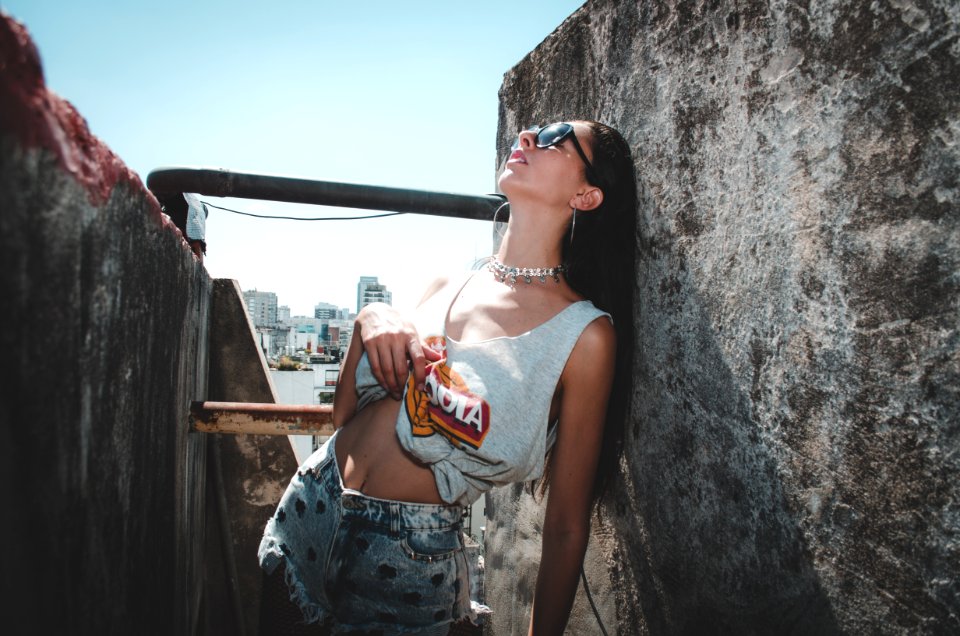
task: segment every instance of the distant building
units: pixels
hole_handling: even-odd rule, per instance
[[[388,291],[385,285],[379,284],[377,277],[361,276],[357,288],[357,313],[365,306],[372,303],[382,302],[392,306],[392,293]]]
[[[283,305],[278,307],[277,316],[278,322],[284,323],[289,321],[290,317],[290,310],[289,306]]]
[[[314,318],[327,320],[339,318],[339,308],[333,304],[320,302],[315,305],[314,314]]]
[[[344,352],[349,344],[353,331],[354,326],[352,320],[329,321],[329,332],[328,341],[333,345],[338,345],[341,351]]]
[[[263,292],[255,290],[243,291],[244,302],[251,320],[256,327],[272,327],[277,324],[278,312],[277,295],[272,292]]]
[[[292,327],[310,326],[315,333],[320,331],[325,321],[311,316],[293,316],[287,319],[286,323]]]
[[[256,335],[261,348],[267,358],[275,358],[280,355],[293,351],[292,347],[288,348],[290,337],[291,328],[280,323],[278,327],[270,328],[260,327],[256,328]]]
[[[328,321],[312,317],[304,316],[292,316],[286,323],[294,332],[301,333],[321,334],[325,331]],[[317,340],[314,337],[314,342]]]
[[[358,283],[357,290],[357,313],[364,305],[363,300],[366,289],[368,285],[378,285],[378,278],[369,276],[361,276]]]

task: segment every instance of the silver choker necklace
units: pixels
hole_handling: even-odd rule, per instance
[[[541,283],[545,283],[548,276],[552,277],[556,283],[560,283],[560,274],[564,272],[566,268],[562,265],[558,265],[550,268],[526,268],[510,267],[506,266],[498,260],[496,256],[492,256],[487,266],[490,271],[494,273],[495,278],[500,282],[508,285],[512,288],[516,283],[518,278],[522,278],[526,284],[532,283],[533,277],[538,278]]]

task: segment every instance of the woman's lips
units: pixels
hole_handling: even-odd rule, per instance
[[[525,164],[528,163],[522,150],[523,149],[517,149],[509,156],[508,162],[517,162]]]

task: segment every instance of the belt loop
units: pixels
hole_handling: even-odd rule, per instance
[[[401,521],[400,516],[401,518],[400,504],[397,502],[390,502],[389,510],[390,514],[390,527],[392,535],[399,535],[400,531]]]

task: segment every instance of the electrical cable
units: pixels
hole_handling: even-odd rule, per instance
[[[608,636],[607,632],[601,618],[598,610],[591,595],[583,566],[581,563],[581,577],[585,593],[596,618],[603,636]]]
[[[203,204],[209,207],[241,215],[266,219],[294,220],[301,221],[337,221],[360,220],[393,216],[403,214],[407,212],[392,212],[379,214],[359,216],[333,217],[307,217],[264,215],[241,211],[220,206],[204,201]]]

